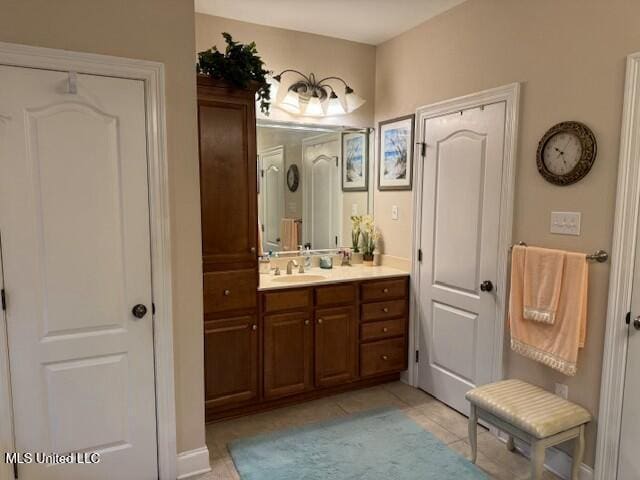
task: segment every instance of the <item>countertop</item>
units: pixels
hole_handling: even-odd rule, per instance
[[[268,291],[272,290],[312,286],[326,285],[344,282],[368,280],[398,277],[409,276],[409,272],[391,267],[383,266],[372,266],[355,265],[351,266],[335,266],[331,269],[322,269],[318,267],[312,267],[302,274],[297,273],[296,267],[292,275],[287,275],[283,269],[280,276],[276,276],[272,273],[266,274],[260,274],[259,285],[258,291]],[[294,281],[287,281],[283,279],[291,279]],[[301,279],[305,277],[309,277],[304,280]],[[324,278],[317,278],[321,276]]]

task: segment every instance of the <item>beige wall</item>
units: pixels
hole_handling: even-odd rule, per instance
[[[375,47],[368,45],[312,34],[264,26],[218,17],[201,14],[196,14],[196,51],[203,51],[215,45],[222,49],[225,45],[221,32],[229,32],[234,39],[244,43],[255,41],[260,55],[266,64],[266,68],[277,73],[288,68],[296,69],[306,74],[313,72],[319,77],[328,76],[340,76],[362,97],[367,101],[362,107],[352,114],[323,120],[300,117],[293,117],[278,109],[273,108],[270,118],[276,120],[315,123],[325,123],[364,127],[373,125],[375,63]]]
[[[465,3],[379,46],[377,52],[376,83],[376,122],[409,113],[422,105],[514,82],[522,82],[515,210],[514,238],[531,244],[590,252],[602,247],[610,252],[623,94],[625,55],[640,50],[640,3],[626,0],[568,0],[561,2],[550,0],[526,1],[470,0]],[[541,365],[509,352],[506,356],[506,375],[534,382],[552,390],[555,382],[568,383],[570,398],[584,405],[597,415],[598,405],[609,265],[594,264],[590,268],[590,288],[588,338],[579,360],[579,374],[574,378],[567,378]],[[535,168],[535,154],[538,141],[549,126],[563,120],[581,120],[593,129],[598,141],[598,156],[590,175],[573,186],[557,187],[545,182]],[[411,193],[375,193],[376,214],[383,231],[387,254],[410,256]],[[582,211],[582,234],[578,237],[558,236],[549,234],[550,214],[552,210]],[[589,426],[586,461],[593,466],[596,427]],[[389,219],[392,204],[399,205],[401,218],[397,223]]]
[[[48,0],[4,0],[0,17],[0,41],[103,54],[164,62],[166,71],[167,131],[171,209],[172,258],[174,297],[175,370],[177,415],[177,439],[179,452],[204,446],[202,306],[199,195],[195,94],[193,1],[188,0],[104,0],[100,2],[77,0],[62,0],[53,2]]]

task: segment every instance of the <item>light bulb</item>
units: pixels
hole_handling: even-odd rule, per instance
[[[331,92],[330,98],[327,103],[326,114],[327,116],[342,115],[346,113],[346,111],[342,103],[335,93],[336,92]]]
[[[345,99],[348,113],[357,109],[365,103],[365,100],[356,94],[354,92],[350,87],[346,87],[345,94]]]
[[[318,96],[312,96],[309,100],[304,114],[307,116],[320,116],[324,115],[323,107]]]
[[[298,94],[293,91],[289,91],[283,100],[280,104],[280,107],[289,112],[298,114],[300,111],[300,99]]]

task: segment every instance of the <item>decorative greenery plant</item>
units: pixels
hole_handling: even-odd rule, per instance
[[[247,88],[251,82],[257,82],[259,86],[256,94],[260,104],[260,108],[263,113],[268,114],[270,105],[270,87],[266,77],[269,72],[264,68],[265,64],[258,54],[255,42],[244,44],[234,41],[229,33],[223,32],[222,35],[226,42],[227,46],[223,54],[215,45],[210,49],[198,53],[197,72],[217,79],[224,80],[239,88]]]

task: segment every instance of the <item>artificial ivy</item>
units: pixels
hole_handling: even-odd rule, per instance
[[[234,41],[229,33],[223,32],[222,34],[227,44],[225,53],[220,52],[215,45],[210,49],[198,53],[198,62],[196,66],[197,72],[220,80],[224,80],[239,88],[247,88],[251,82],[257,82],[259,86],[256,95],[260,103],[260,108],[263,113],[268,114],[270,106],[270,87],[266,77],[270,72],[264,68],[264,63],[258,54],[255,42],[244,44]]]

